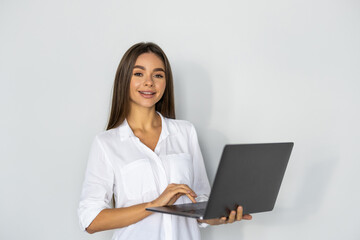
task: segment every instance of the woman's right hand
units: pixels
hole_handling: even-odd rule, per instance
[[[185,195],[194,203],[196,202],[195,197],[198,197],[197,196],[193,190],[185,184],[176,184],[172,183],[167,186],[167,187],[158,198],[152,201],[151,204],[154,207],[164,206],[168,205],[172,205],[177,201],[180,196]]]

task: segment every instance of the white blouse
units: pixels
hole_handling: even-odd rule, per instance
[[[194,126],[188,121],[165,118],[159,112],[162,122],[162,130],[156,147],[153,151],[141,142],[133,133],[126,120],[119,127],[102,132],[95,137],[91,149],[86,170],[78,212],[81,227],[84,231],[99,213],[102,209],[111,208],[111,202],[113,195],[116,209],[152,201],[158,197],[170,183],[187,184],[200,198],[209,195],[210,187],[196,133]],[[154,213],[138,222],[127,227],[116,229],[113,236],[112,240],[125,239],[148,239],[165,240],[200,239],[200,233],[196,219],[158,213]],[[191,202],[186,195],[177,200],[176,204]]]

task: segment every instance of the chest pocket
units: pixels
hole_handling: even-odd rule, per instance
[[[191,189],[192,185],[194,176],[193,175],[193,169],[192,158],[190,154],[186,153],[181,153],[179,154],[175,154],[167,155],[166,158],[169,167],[170,177],[170,183],[183,184],[187,184]]]
[[[133,200],[138,199],[145,199],[147,194],[156,191],[155,183],[151,166],[148,159],[140,159],[129,163],[121,169],[121,174],[126,197]]]

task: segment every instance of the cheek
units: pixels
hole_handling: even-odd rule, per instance
[[[129,90],[129,96],[131,100],[134,100],[136,97],[137,90],[139,86],[139,83],[138,82],[133,80],[132,78],[130,83]]]
[[[159,91],[164,92],[166,87],[166,81],[164,81],[159,83],[158,83],[157,87]]]
[[[136,91],[137,91],[137,88],[138,90],[140,83],[141,85],[141,82],[133,79],[131,79],[130,84],[130,90],[131,92]]]

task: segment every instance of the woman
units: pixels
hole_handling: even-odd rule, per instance
[[[198,225],[203,226],[209,224],[214,225],[234,222],[242,219],[251,219],[250,215],[243,216],[241,207],[231,212],[229,216],[218,219],[204,220],[198,222],[194,219],[150,212],[145,210],[148,207],[160,206],[200,201],[207,199],[210,189],[195,129],[191,123],[181,120],[175,120],[174,99],[172,74],[169,62],[165,54],[160,47],[153,43],[138,43],[133,46],[125,53],[118,67],[115,79],[112,106],[107,131],[101,133],[96,136],[91,149],[78,211],[81,228],[90,233],[117,228],[112,239],[200,239]],[[111,208],[112,198],[115,203],[115,208]]]

